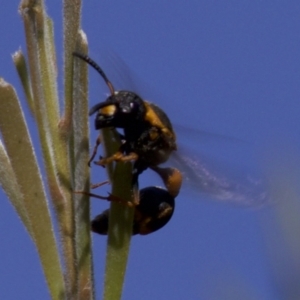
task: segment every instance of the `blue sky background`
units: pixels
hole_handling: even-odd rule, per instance
[[[299,282],[300,277],[299,214],[299,197],[300,102],[300,5],[299,1],[179,1],[99,1],[84,1],[83,7],[82,26],[88,37],[91,57],[99,63],[117,87],[137,88],[137,92],[158,104],[167,112],[173,122],[198,131],[179,133],[179,139],[201,159],[205,159],[231,179],[242,181],[253,171],[263,176],[272,188],[268,199],[276,202],[259,210],[239,207],[214,201],[206,201],[209,197],[184,191],[177,197],[175,214],[169,224],[161,230],[149,236],[135,236],[132,241],[123,299],[286,299],[300,299]],[[0,275],[0,299],[50,299],[34,246],[5,195],[1,191],[0,212],[1,252]],[[0,11],[0,75],[15,86],[20,97],[25,100],[10,55],[20,47],[25,51],[22,22],[17,12],[18,1],[6,1]],[[93,235],[96,284],[98,299],[102,293],[102,288],[106,242],[105,237]],[[54,20],[58,54],[62,52],[61,0],[48,1],[48,13]],[[96,72],[90,69],[90,105],[104,100],[107,89]],[[141,177],[141,186],[147,186],[160,183],[149,171]],[[109,205],[95,199],[92,203],[92,216],[98,214]],[[92,182],[98,182],[106,178],[105,173],[93,167]],[[96,136],[91,117],[92,143]],[[62,59],[58,56],[58,66],[61,71]],[[125,61],[129,69],[120,62],[118,56]],[[60,77],[60,95],[62,95],[62,77]],[[34,123],[29,119],[35,137]]]

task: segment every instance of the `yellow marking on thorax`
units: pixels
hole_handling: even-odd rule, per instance
[[[146,107],[146,111],[145,120],[149,122],[151,125],[156,127],[160,129],[165,134],[170,137],[174,137],[175,140],[176,138],[176,137],[175,133],[171,131],[162,123],[160,119],[151,107],[149,103],[145,101],[144,102]]]

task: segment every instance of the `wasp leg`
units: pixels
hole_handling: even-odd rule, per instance
[[[117,152],[111,156],[106,158],[103,158],[98,161],[94,162],[96,165],[105,166],[105,165],[110,163],[114,161],[120,161],[124,162],[131,161],[135,161],[138,159],[138,155],[136,153],[132,152],[127,155],[125,155],[121,152],[119,151]]]
[[[93,189],[97,188],[109,183],[109,181],[108,180],[95,184],[91,184],[90,188]],[[91,194],[91,193],[81,190],[77,190],[79,191],[74,191],[75,194],[82,194],[90,196]]]
[[[135,207],[136,205],[136,204],[130,201],[127,201],[120,197],[113,195],[109,193],[109,195],[107,196],[103,196],[95,194],[89,192],[81,191],[74,191],[74,193],[79,194],[87,195],[87,196],[103,200],[106,200],[110,202],[116,202],[124,205],[128,207]]]
[[[120,197],[114,195],[113,196],[110,192],[109,195],[106,197],[101,196],[97,197],[94,197],[99,195],[96,195],[92,194],[92,198],[93,197],[105,200],[112,202],[116,202],[124,205],[128,207],[134,207],[136,206],[135,203],[131,202],[132,201],[127,201]]]
[[[91,163],[95,157],[97,153],[98,148],[101,143],[101,136],[100,133],[98,137],[97,137],[95,145],[93,151],[92,155],[89,160],[88,163],[89,168]]]
[[[109,182],[107,179],[106,181],[95,184],[91,184],[90,188],[93,189],[95,189],[109,183]]]
[[[176,197],[179,193],[181,187],[182,181],[182,175],[180,171],[178,169],[174,168],[161,168],[156,166],[149,167],[158,174],[162,179],[169,193],[174,197]]]
[[[112,195],[110,192],[108,196],[103,196],[99,195],[84,191],[74,191],[74,193],[79,194],[87,195],[87,196],[103,200],[106,200],[112,202],[112,201],[123,204],[126,206],[130,207],[134,207],[138,205],[139,203],[139,193],[138,188],[133,187],[133,201],[127,201],[120,197]],[[91,189],[95,189],[109,183],[108,179],[107,181],[101,182],[96,184],[92,184],[90,187]]]

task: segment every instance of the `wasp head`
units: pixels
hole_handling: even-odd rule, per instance
[[[92,60],[91,58],[84,54],[76,52],[74,52],[73,55],[83,60],[92,66],[101,76],[104,80],[108,87],[111,95],[108,97],[106,101],[97,104],[90,110],[89,115],[92,115],[97,112],[95,123],[95,128],[98,129],[109,127],[126,128],[132,126],[133,123],[137,127],[141,121],[143,123],[146,112],[145,102],[136,94],[132,92],[128,91],[116,91],[104,72],[97,63]]]
[[[128,91],[117,91],[112,95],[105,101],[97,104],[90,110],[89,115],[91,115],[97,112],[95,120],[95,129],[99,129],[107,127],[127,128],[127,127],[131,126],[134,121],[137,124],[143,121],[146,112],[146,108],[143,100],[136,94],[132,92]]]

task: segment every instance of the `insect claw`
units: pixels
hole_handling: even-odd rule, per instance
[[[99,195],[84,191],[73,191],[73,193],[77,194],[81,194],[91,197],[103,200],[107,200],[109,201],[108,197],[103,196]]]
[[[93,189],[95,189],[109,183],[109,181],[108,180],[95,184],[91,184],[90,188]]]
[[[132,152],[127,155],[123,155],[123,153],[119,151],[113,155],[109,157],[105,158],[104,158],[100,156],[100,160],[94,162],[96,165],[105,166],[105,165],[110,163],[114,161],[120,161],[124,162],[131,161],[135,161],[138,159],[138,155],[136,153]]]
[[[105,159],[101,159],[98,161],[94,161],[94,164],[97,165],[98,165],[104,168],[105,166]]]

